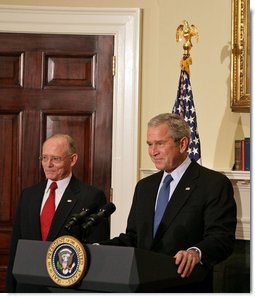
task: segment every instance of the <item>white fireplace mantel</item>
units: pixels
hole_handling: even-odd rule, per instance
[[[250,240],[250,183],[250,171],[220,171],[223,173],[231,180],[233,186],[235,199],[237,206],[237,220],[236,235],[236,239],[243,240]]]

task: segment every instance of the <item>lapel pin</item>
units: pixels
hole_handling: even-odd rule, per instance
[[[190,187],[186,187],[185,190],[190,190]]]
[[[73,201],[69,199],[68,198],[67,202],[70,203]]]

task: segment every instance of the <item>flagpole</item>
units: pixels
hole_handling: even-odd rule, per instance
[[[176,34],[176,41],[178,42],[184,39],[183,47],[184,51],[183,56],[180,62],[181,71],[176,100],[172,112],[176,114],[181,115],[184,119],[189,125],[191,132],[191,137],[189,146],[188,150],[188,154],[190,158],[195,160],[201,164],[201,156],[200,141],[198,132],[197,127],[197,119],[192,90],[190,80],[190,65],[192,64],[192,60],[190,56],[190,51],[193,46],[191,40],[194,37],[198,38],[199,37],[197,28],[193,25],[189,26],[188,22],[185,20],[182,24],[177,27]]]

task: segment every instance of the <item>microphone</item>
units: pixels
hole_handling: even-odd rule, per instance
[[[104,206],[96,213],[89,216],[87,221],[83,224],[82,223],[82,228],[85,230],[94,225],[96,225],[105,218],[109,217],[116,209],[116,207],[113,203],[109,203]]]
[[[98,205],[96,203],[92,203],[89,207],[84,210],[83,210],[78,214],[73,214],[69,222],[65,225],[65,230],[66,228],[69,232],[73,226],[81,223],[84,222],[87,217],[92,214],[98,210]]]

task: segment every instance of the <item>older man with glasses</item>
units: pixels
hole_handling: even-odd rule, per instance
[[[42,146],[42,153],[39,159],[41,160],[46,179],[38,184],[25,189],[20,196],[16,213],[16,217],[14,222],[7,274],[6,292],[48,292],[47,288],[16,283],[12,273],[17,244],[19,239],[52,241],[59,237],[70,233],[78,239],[83,240],[83,231],[80,225],[75,225],[69,232],[65,227],[73,214],[76,214],[89,207],[96,204],[99,208],[106,204],[106,198],[104,192],[79,180],[73,175],[72,170],[78,159],[75,143],[69,135],[61,134],[56,134],[47,139]],[[91,228],[89,235],[86,239],[88,243],[98,242],[109,238],[109,224],[107,219],[96,226]]]

